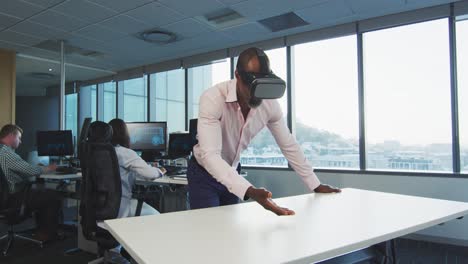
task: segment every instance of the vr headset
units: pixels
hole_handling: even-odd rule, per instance
[[[273,73],[270,68],[268,58],[266,54],[260,49],[254,48],[257,54],[258,59],[260,64],[260,73],[247,72],[242,70],[237,67],[237,70],[241,78],[245,83],[249,85],[250,89],[251,96],[258,99],[276,99],[281,98],[284,94],[286,87],[285,81],[280,78]]]

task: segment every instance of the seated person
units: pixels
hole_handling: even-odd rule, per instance
[[[42,173],[50,172],[56,170],[56,165],[52,164],[47,167],[34,166],[23,160],[20,156],[16,154],[14,150],[17,149],[21,142],[21,137],[23,132],[21,128],[12,124],[7,124],[0,131],[0,166],[7,180],[10,193],[7,203],[12,204],[20,202],[22,198],[21,190],[30,182],[30,177],[38,177]],[[53,190],[41,189],[43,190],[31,189],[25,203],[27,212],[35,211],[36,221],[38,227],[36,235],[38,240],[45,241],[56,239],[58,230],[62,201],[61,195]]]
[[[115,149],[118,160],[122,185],[122,194],[120,207],[118,217],[119,218],[134,216],[136,209],[136,200],[132,199],[132,188],[136,179],[151,180],[161,177],[165,172],[164,168],[159,169],[149,165],[134,151],[130,149],[130,139],[126,123],[120,119],[112,119],[109,123],[113,130],[113,134],[111,142],[115,147]],[[158,211],[144,202],[142,209],[142,215],[151,214],[158,214]]]

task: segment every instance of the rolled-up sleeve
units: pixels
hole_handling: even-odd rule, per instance
[[[235,168],[231,167],[226,161],[222,159],[221,152],[223,142],[222,138],[221,125],[220,121],[222,114],[222,109],[224,101],[219,98],[214,98],[204,93],[201,97],[200,101],[198,123],[198,144],[195,151],[194,151],[197,162],[203,167],[219,182],[225,186],[229,191],[237,196],[241,199],[244,199],[246,191],[252,184],[238,174]]]
[[[275,101],[271,103],[272,110],[271,108],[272,117],[268,123],[267,126],[274,137],[276,142],[293,169],[297,173],[308,188],[312,191],[320,185],[320,181],[314,172],[312,167],[307,160],[301,148],[290,132],[283,117],[281,109],[278,103]]]
[[[41,175],[42,171],[41,167],[32,165],[25,161],[19,156],[16,154],[7,155],[6,159],[9,169],[19,176],[25,180],[27,180],[32,176],[36,176]]]
[[[128,149],[126,154],[127,156],[122,162],[121,166],[136,173],[136,177],[143,180],[153,180],[162,177],[162,172],[157,168],[153,167],[149,165],[140,157],[139,157],[137,153],[132,150]]]

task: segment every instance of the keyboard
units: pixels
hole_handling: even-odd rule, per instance
[[[164,166],[167,172],[166,173],[167,176],[179,175],[186,174],[187,170],[187,168],[186,167],[174,166]]]
[[[56,174],[73,174],[78,172],[78,170],[76,168],[72,167],[60,167],[60,166],[56,168],[55,173]]]

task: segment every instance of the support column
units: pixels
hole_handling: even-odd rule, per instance
[[[15,51],[6,50],[0,49],[0,127],[6,124],[15,123],[15,113],[16,91],[16,55]]]

